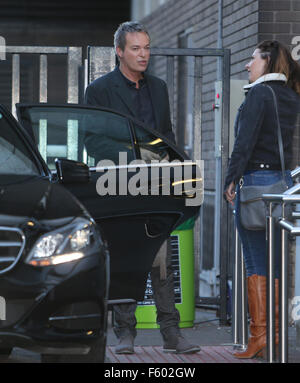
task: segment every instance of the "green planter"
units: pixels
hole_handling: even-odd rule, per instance
[[[179,327],[184,328],[193,327],[195,316],[194,276],[194,237],[193,233],[194,219],[191,223],[189,220],[175,230],[171,235],[172,257],[172,263],[174,267],[174,288],[176,307],[180,314],[180,320]],[[156,308],[153,299],[145,299],[144,302],[139,302],[136,312],[137,324],[136,328],[147,329],[160,327],[156,323]],[[148,280],[148,284],[146,294],[151,291],[151,280]]]

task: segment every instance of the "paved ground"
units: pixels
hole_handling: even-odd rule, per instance
[[[106,362],[108,364],[131,363],[174,363],[172,364],[184,363],[188,364],[193,363],[259,363],[267,362],[261,359],[245,360],[238,360],[232,356],[234,349],[232,343],[231,327],[220,327],[214,311],[197,310],[194,327],[181,330],[184,336],[192,342],[201,346],[201,352],[191,355],[185,355],[167,354],[162,351],[162,341],[160,333],[158,329],[141,329],[137,330],[138,334],[135,343],[135,354],[131,355],[116,355],[113,347],[117,344],[117,340],[112,330],[112,322],[110,317],[109,323]],[[7,363],[42,363],[39,354],[16,348],[15,347]],[[289,362],[296,363],[300,363],[300,348],[297,346],[295,328],[289,328]]]
[[[254,359],[250,360],[240,360],[232,356],[232,347],[227,346],[202,346],[201,351],[197,353],[184,355],[164,353],[161,346],[139,346],[135,348],[135,354],[131,355],[116,355],[113,350],[113,347],[107,347],[107,363],[171,363],[175,364],[182,363],[234,363],[261,363],[263,360]]]
[[[114,347],[117,343],[117,339],[112,330],[111,326],[109,326],[106,359],[106,363],[244,363],[247,361],[238,360],[232,356],[233,349],[232,345],[231,327],[220,327],[218,318],[216,318],[215,311],[201,310],[196,310],[196,316],[193,328],[189,328],[181,329],[182,334],[191,342],[201,346],[201,352],[190,355],[182,355],[166,353],[162,352],[162,338],[158,329],[138,329],[135,344],[135,354],[131,355],[116,355],[114,352]],[[263,360],[253,359],[250,363],[259,363]]]

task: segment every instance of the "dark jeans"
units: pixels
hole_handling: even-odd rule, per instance
[[[239,186],[237,186],[237,192],[235,205],[236,215],[236,224],[241,241],[242,242],[243,254],[247,277],[255,274],[263,276],[266,276],[267,266],[266,239],[266,230],[248,230],[243,227],[240,222],[240,199]],[[282,176],[281,171],[260,170],[258,171],[249,171],[245,173],[243,177],[244,181],[244,185],[266,185],[274,183],[281,180]],[[280,228],[275,224],[275,277],[279,278],[279,264],[281,240],[280,235]],[[293,183],[290,171],[286,171],[286,181],[289,187],[291,187]]]
[[[151,277],[153,293],[154,298],[157,311],[157,324],[160,325],[160,330],[163,335],[166,329],[170,327],[178,327],[180,316],[178,311],[175,307],[173,271],[171,261],[171,255],[168,251],[167,260],[167,272],[166,279],[160,279],[160,267],[152,267],[151,272]],[[115,322],[114,332],[118,338],[122,338],[128,335],[135,337],[137,332],[135,328],[136,322],[135,312],[137,305],[135,304],[122,304],[114,306]]]

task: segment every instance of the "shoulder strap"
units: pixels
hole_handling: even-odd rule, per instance
[[[275,110],[275,115],[277,123],[277,131],[278,139],[279,151],[281,164],[282,176],[284,180],[285,178],[285,168],[284,155],[283,146],[282,135],[281,130],[279,117],[278,110],[277,101],[275,93],[271,86],[270,86],[266,84],[263,84],[269,88],[272,94],[274,102]]]

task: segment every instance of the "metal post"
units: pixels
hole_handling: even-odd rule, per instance
[[[240,255],[241,269],[241,343],[241,347],[242,349],[246,349],[248,341],[248,321],[247,319],[248,315],[247,296],[246,277],[245,279],[246,274],[245,265],[243,255],[243,251],[241,247],[240,246],[240,251],[241,257]]]
[[[201,160],[202,156],[201,151],[202,136],[201,125],[202,113],[201,109],[202,99],[202,57],[195,57],[194,70],[194,103],[193,108],[194,112],[193,116],[194,130],[194,143],[193,152],[195,161]]]
[[[267,358],[268,362],[273,363],[275,360],[275,292],[274,259],[274,230],[275,220],[272,216],[272,207],[273,203],[271,201],[268,205],[267,228],[267,258],[268,262],[267,271]]]
[[[170,110],[172,123],[174,123],[174,56],[167,56],[167,83],[169,96],[170,104]]]
[[[18,54],[13,54],[12,59],[12,113],[16,119],[16,109],[15,104],[20,102],[20,55]]]
[[[88,59],[85,59],[84,62],[84,91],[85,91],[89,83],[88,74],[89,73],[88,70]]]
[[[219,144],[219,139],[215,139],[215,195],[214,218],[214,266],[215,274],[220,273],[220,256],[221,248],[220,250],[221,238],[221,200],[223,199],[222,192],[222,169],[221,148],[217,147]],[[223,0],[219,0],[218,9],[218,36],[217,47],[222,50],[223,46]],[[224,57],[220,56],[217,59],[217,80],[221,82],[224,70],[223,65]],[[221,125],[220,128],[219,126],[220,132],[217,136],[221,135]],[[226,312],[222,315],[226,317]],[[221,305],[224,307],[226,305]],[[227,279],[226,282],[227,285]]]
[[[245,270],[241,245],[239,238],[237,228],[235,234],[235,258],[234,267],[233,290],[233,324],[233,345],[241,350],[245,350],[246,348],[248,338],[247,333],[248,333],[247,318],[247,297],[245,275]]]
[[[68,50],[68,103],[78,103],[79,99],[79,68],[82,64],[82,48],[76,47],[69,47]]]
[[[48,70],[47,55],[41,53],[40,57],[39,78],[39,100],[42,104],[47,102],[47,94],[48,84],[47,80],[48,74],[47,76]],[[40,119],[39,124],[38,144],[40,153],[47,163],[47,148],[48,150],[47,143],[47,119]]]
[[[283,228],[281,228],[281,268],[280,283],[280,287],[279,314],[279,361],[282,363],[288,363],[288,300],[288,232]]]
[[[116,62],[116,57],[115,53],[114,48],[108,47],[93,47],[89,46],[87,54],[88,56],[87,71],[88,71],[87,75],[87,79],[86,86],[97,78],[98,78],[110,72],[115,68]]]
[[[40,68],[39,87],[39,101],[42,102],[47,102],[47,88],[48,90],[47,83],[47,73],[48,69],[47,64],[47,55],[42,54],[41,56],[40,54]]]
[[[233,332],[233,343],[234,345],[239,346],[240,345],[239,338],[238,323],[239,319],[238,312],[239,305],[238,304],[238,291],[239,283],[238,285],[239,270],[238,266],[239,260],[239,251],[240,243],[237,230],[236,228],[235,233],[235,254],[234,263],[233,284],[233,316],[232,321],[233,329],[232,334]]]
[[[200,105],[202,104],[201,100],[202,92],[202,57],[194,57],[194,89],[193,112],[193,121],[194,131],[193,135],[194,139],[193,146],[193,156],[195,161],[202,159],[201,148],[202,139],[201,122],[202,114]],[[202,217],[201,216],[195,221],[194,232],[194,250],[195,258],[194,256],[195,268],[196,271],[195,276],[195,284],[196,298],[198,298],[200,294],[199,291],[199,286],[200,256],[201,252],[200,247],[202,243],[201,238],[202,233],[201,226]],[[203,214],[202,208],[200,213]]]
[[[220,205],[221,212],[220,217],[220,293],[222,291],[220,303],[220,324],[225,326],[227,318],[227,284],[229,237],[231,232],[229,226],[229,210],[227,205],[223,198],[220,198]],[[226,170],[228,164],[229,150],[229,113],[230,85],[230,51],[224,50],[223,64],[222,79],[223,77],[222,86],[222,111],[221,144],[221,171],[220,175],[221,179],[221,184],[224,185]]]

